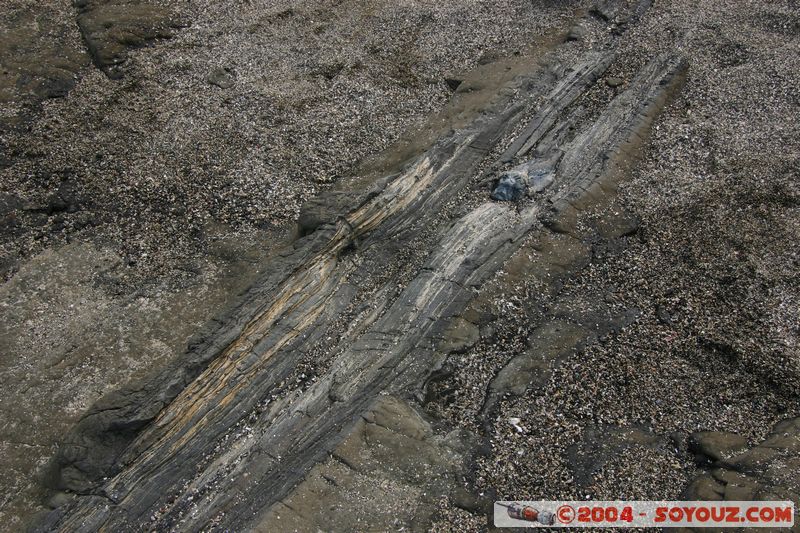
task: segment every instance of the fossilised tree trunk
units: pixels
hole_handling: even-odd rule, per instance
[[[444,139],[400,173],[381,181],[374,189],[354,199],[354,205],[294,244],[294,250],[270,264],[266,278],[249,292],[237,310],[221,320],[168,371],[102,400],[67,439],[56,464],[55,485],[86,494],[51,514],[42,528],[69,531],[165,529],[196,530],[209,527],[243,530],[289,492],[313,465],[329,453],[382,392],[403,396],[416,391],[442,360],[435,347],[450,319],[462,311],[482,282],[500,268],[532,228],[556,219],[588,199],[620,149],[643,133],[686,68],[682,57],[659,57],[650,62],[594,122],[582,125],[575,104],[614,60],[610,53],[591,53],[570,70],[542,63],[517,80],[513,91],[503,91],[471,126]],[[442,215],[460,192],[481,179],[482,170],[505,149],[497,167],[537,158],[551,162],[555,182],[544,191],[517,204],[490,201],[487,193],[455,221]],[[529,123],[507,148],[499,145],[524,118]],[[528,107],[539,98],[544,100],[532,114]]]

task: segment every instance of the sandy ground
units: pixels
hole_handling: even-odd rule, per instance
[[[257,272],[259,262],[288,238],[303,202],[359,168],[359,162],[390,144],[446,103],[452,93],[445,79],[491,59],[515,54],[592,2],[505,1],[369,2],[174,2],[174,6],[191,24],[171,39],[132,53],[122,80],[110,80],[87,62],[68,1],[27,2],[16,0],[0,12],[4,28],[25,19],[21,41],[43,35],[68,52],[77,83],[67,96],[39,102],[34,85],[4,83],[0,141],[0,267],[3,271],[1,348],[3,459],[0,486],[0,524],[16,531],[24,515],[41,508],[35,483],[59,438],[94,399],[148,367],[167,360],[182,349],[191,332],[229,303]],[[641,222],[619,250],[596,250],[591,264],[549,303],[603,296],[610,305],[640,310],[636,323],[564,362],[544,386],[502,406],[493,428],[491,452],[478,462],[471,488],[514,499],[586,498],[676,498],[699,470],[685,449],[688,432],[727,429],[758,443],[776,421],[800,413],[798,206],[800,7],[792,0],[768,2],[658,0],[639,25],[623,37],[621,58],[613,74],[625,79],[656,52],[679,46],[689,57],[690,72],[685,88],[657,124],[642,161],[621,191],[620,207]],[[497,339],[459,356],[455,401],[433,410],[450,423],[474,429],[490,375],[523,347],[532,326],[521,302],[539,287],[520,281],[496,307],[505,319]],[[573,444],[591,441],[610,427],[635,427],[662,440],[659,447],[637,446],[623,454],[613,447],[599,477],[575,480]],[[481,530],[486,518],[447,505],[436,528],[447,529],[451,519]],[[31,63],[54,54],[52,45],[26,51]],[[208,77],[221,69],[226,88],[211,84]],[[519,417],[523,433],[507,422]]]

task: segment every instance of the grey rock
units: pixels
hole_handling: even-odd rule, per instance
[[[477,343],[480,338],[480,331],[478,326],[459,317],[454,319],[451,325],[444,334],[444,339],[438,348],[444,352],[452,352],[459,353],[467,350]]]
[[[411,406],[390,396],[383,396],[333,451],[330,458],[320,463],[276,506],[257,521],[258,531],[358,531],[368,524],[370,529],[384,531],[406,530],[421,531],[437,510],[440,497],[452,491],[452,498],[467,505],[479,505],[463,490],[451,489],[459,483],[456,475],[463,462],[463,457],[449,449],[421,418]]]
[[[581,24],[576,24],[570,29],[565,37],[565,41],[579,41],[584,39],[587,34],[587,30],[585,26]]]
[[[725,489],[723,484],[717,482],[709,476],[702,476],[694,480],[687,488],[685,494],[688,499],[697,500],[717,501],[723,499]]]
[[[489,322],[491,323],[484,324],[480,326],[480,337],[483,339],[489,339],[495,336],[497,329],[495,322]]]
[[[632,236],[638,232],[640,228],[640,222],[638,218],[629,214],[626,210],[616,205],[615,208],[606,212],[592,223],[600,235],[603,239],[612,240]]]
[[[6,216],[12,213],[17,210],[22,208],[23,204],[19,197],[14,194],[8,193],[0,193],[0,217]]]
[[[480,512],[485,505],[483,500],[474,494],[459,486],[452,495],[452,499],[455,506],[470,512]]]
[[[80,39],[73,39],[74,21],[69,17],[63,17],[41,3],[27,4],[29,8],[12,8],[11,4],[4,3],[6,17],[0,23],[0,57],[2,61],[0,72],[0,102],[5,106],[8,98],[19,101],[26,100],[36,102],[44,99],[62,97],[75,85],[83,67],[89,64],[89,58]],[[10,164],[14,156],[5,145],[0,145],[0,169]],[[0,127],[14,123],[28,113],[23,111],[13,119],[8,114],[0,119]],[[66,9],[70,3],[66,2],[62,6]]]
[[[487,65],[496,61],[500,59],[500,54],[495,51],[490,51],[485,53],[480,56],[477,62],[480,65]],[[518,56],[518,52],[514,54]]]
[[[520,199],[527,191],[524,181],[518,176],[518,175],[509,173],[502,176],[493,190],[491,194],[491,199],[499,201],[514,201]]]
[[[544,102],[523,132],[520,160],[532,149],[536,163],[528,166],[526,188],[543,191],[550,180],[534,172],[551,161],[561,140],[537,133],[544,123],[555,124],[562,109],[591,86],[609,63],[607,56],[591,53],[582,65],[558,79],[552,70],[539,66],[512,81],[517,90],[503,91],[471,124],[448,135],[368,195],[356,190],[350,208],[332,223],[321,225],[263,266],[264,274],[233,309],[200,335],[171,366],[98,402],[68,437],[57,458],[52,478],[63,487],[108,495],[117,505],[109,506],[81,497],[50,525],[51,529],[70,531],[87,525],[120,531],[167,508],[149,528],[165,528],[181,519],[186,529],[200,528],[214,520],[221,529],[248,529],[262,522],[331,451],[356,475],[364,475],[383,463],[396,465],[396,480],[410,484],[433,471],[448,471],[454,459],[436,445],[434,436],[419,440],[427,431],[424,423],[388,423],[389,414],[372,413],[374,424],[361,417],[383,395],[415,396],[442,360],[435,344],[450,334],[464,347],[477,340],[477,327],[470,323],[450,328],[474,296],[474,288],[488,281],[539,224],[540,207],[522,208],[484,201],[456,220],[441,217],[441,209],[469,185],[497,144],[524,118],[524,107],[513,105],[521,90],[527,100]],[[661,56],[644,68],[629,88],[564,148],[573,153],[567,170],[558,169],[559,189],[547,193],[555,212],[566,210],[566,194],[577,206],[604,174],[602,165],[620,153],[620,147],[650,123],[641,117],[656,114],[665,101],[664,94],[678,82],[684,64],[680,57]],[[410,246],[426,246],[401,288],[386,272]],[[297,369],[311,353],[320,372],[314,381],[298,387]],[[338,319],[362,308],[356,298],[370,303],[351,328],[342,329]],[[424,503],[425,512],[409,519],[419,526],[435,505]],[[625,435],[618,438],[649,446],[647,436]],[[320,351],[329,331],[337,331],[337,343]],[[364,454],[358,440],[382,445]],[[244,424],[253,430],[251,437],[238,438]],[[236,445],[220,448],[219,443],[231,438]],[[426,239],[419,244],[420,228],[425,228]],[[224,487],[211,486],[224,476]]]
[[[714,459],[716,468],[694,479],[685,489],[685,496],[690,499],[711,499],[731,501],[762,499],[794,501],[796,506],[800,501],[800,428],[800,418],[786,419],[776,424],[763,442],[747,450],[740,451],[748,445],[741,436],[732,433],[710,432],[694,433],[690,439],[690,449],[710,459]]]
[[[209,74],[207,78],[208,83],[224,89],[232,87],[235,83],[234,78],[229,68],[223,67],[215,67]]]
[[[541,193],[555,181],[556,166],[561,157],[562,152],[558,152],[548,157],[534,159],[513,168],[503,173],[491,194],[491,199],[499,201],[515,201],[527,194]]]
[[[691,435],[688,442],[690,451],[702,457],[704,457],[712,461],[718,461],[732,455],[737,452],[741,451],[747,447],[747,440],[743,437],[734,433],[722,432],[696,432]]]
[[[613,21],[620,13],[620,8],[619,3],[613,0],[598,0],[590,9],[589,13],[607,22]]]
[[[340,215],[345,214],[353,199],[352,193],[347,191],[339,191],[333,189],[324,192],[308,201],[302,206],[298,220],[298,229],[301,236],[308,235],[324,224],[334,223]]]
[[[452,91],[456,91],[463,82],[463,77],[447,76],[445,78],[445,82]]]
[[[47,506],[53,509],[69,504],[75,496],[74,494],[70,494],[65,492],[55,492],[47,501]]]
[[[606,78],[605,82],[608,87],[614,88],[618,87],[624,84],[624,80],[622,78],[614,77],[608,77],[610,78]]]
[[[493,395],[499,395],[510,393],[520,396],[524,394],[528,387],[541,386],[548,378],[551,372],[551,368],[557,359],[573,351],[588,337],[589,333],[585,328],[569,322],[560,320],[553,320],[536,329],[528,339],[529,349],[511,360],[497,375],[490,384],[490,390]]]

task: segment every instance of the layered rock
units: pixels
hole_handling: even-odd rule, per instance
[[[387,393],[405,402],[423,395],[428,378],[439,369],[447,353],[465,349],[481,334],[478,325],[461,317],[478,288],[511,257],[534,228],[553,239],[574,229],[574,215],[614,190],[614,181],[624,169],[629,146],[637,144],[684,75],[687,63],[679,56],[655,57],[599,115],[588,120],[575,102],[598,81],[614,59],[613,53],[591,52],[575,64],[564,65],[556,53],[546,56],[494,97],[472,123],[445,136],[424,154],[409,161],[398,174],[388,175],[364,191],[316,200],[294,247],[269,264],[264,278],[254,285],[236,310],[212,324],[168,370],[102,399],[67,438],[54,464],[52,483],[58,489],[84,494],[52,512],[41,527],[56,530],[139,530],[143,524],[160,529],[245,529],[276,523],[282,506],[318,489],[320,468],[334,478],[337,466],[318,467],[332,451],[359,472],[349,442],[365,431],[375,437],[394,422],[370,424],[370,419],[387,408],[379,399]],[[495,202],[485,197],[455,209],[452,201],[471,186],[496,179],[503,168],[541,159],[553,176],[552,184],[535,197],[517,203]],[[386,443],[426,448],[423,429],[404,423]],[[519,390],[514,381],[500,377],[495,388],[498,395]],[[445,458],[453,446],[442,443],[424,454]],[[529,362],[519,360],[520,369],[531,368]],[[402,454],[394,458],[403,472]]]

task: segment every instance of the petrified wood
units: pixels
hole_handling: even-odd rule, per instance
[[[351,207],[332,214],[270,266],[266,277],[243,296],[241,305],[206,331],[170,369],[99,401],[67,439],[54,464],[52,485],[85,495],[52,512],[41,528],[68,531],[134,531],[145,526],[162,530],[247,529],[295,487],[311,468],[335,448],[382,393],[403,397],[415,394],[444,356],[436,348],[451,319],[460,314],[483,282],[503,265],[532,228],[556,224],[588,200],[624,145],[638,139],[686,68],[682,57],[658,57],[648,64],[595,121],[582,121],[574,104],[610,66],[614,54],[595,52],[568,69],[552,58],[542,61],[495,98],[471,126],[451,133],[397,174],[379,181],[371,190],[354,195]],[[516,203],[490,201],[487,191],[473,191],[484,199],[466,206],[464,214],[455,220],[442,215],[458,194],[507,166],[540,160],[554,176],[552,184],[533,197]]]

